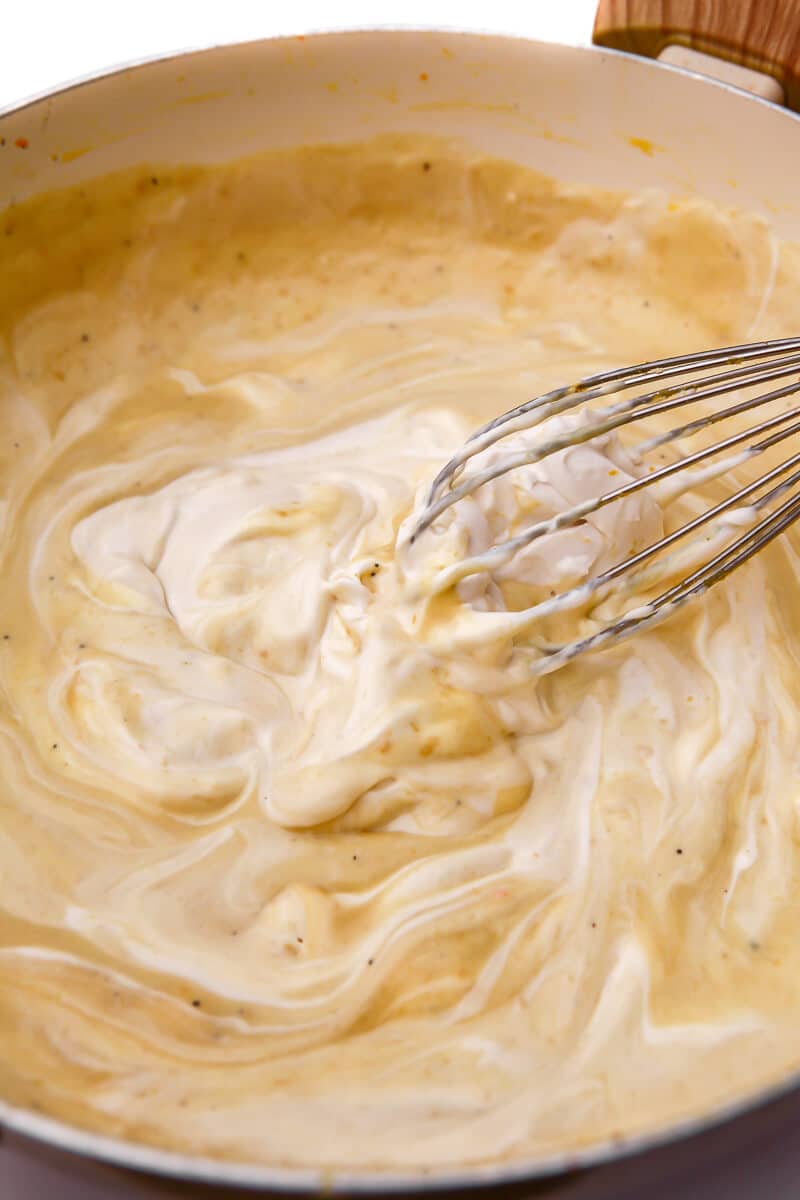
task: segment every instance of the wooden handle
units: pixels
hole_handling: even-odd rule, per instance
[[[782,85],[788,105],[800,111],[800,0],[599,0],[593,39],[598,44],[656,58],[668,45],[677,44],[739,64],[771,76]]]

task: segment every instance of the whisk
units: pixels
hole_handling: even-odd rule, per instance
[[[728,485],[724,497],[675,529],[603,571],[549,597],[518,615],[517,628],[529,628],[549,615],[614,597],[635,596],[640,602],[573,641],[543,645],[532,669],[542,675],[580,655],[612,644],[662,620],[730,575],[788,528],[800,515],[800,449],[750,482],[736,480],[737,468],[800,433],[800,407],[778,403],[800,392],[800,337],[752,343],[669,357],[596,374],[577,383],[552,390],[509,411],[477,430],[435,478],[408,541],[415,542],[446,510],[491,481],[518,468],[652,418],[680,411],[682,423],[643,439],[632,450],[641,463],[659,449],[662,462],[633,479],[529,526],[521,533],[440,573],[439,589],[508,561],[522,548],[548,534],[575,527],[601,509],[645,489],[684,484],[715,477]],[[471,461],[507,436],[542,424],[553,416],[579,410],[585,421],[538,442],[509,451],[502,461],[483,466]],[[691,450],[686,444],[703,431],[736,417],[744,417],[747,425]],[[661,592],[641,603],[642,591],[674,578],[676,561],[683,572]],[[691,418],[681,411],[693,404],[709,404],[724,396],[729,400]],[[586,407],[598,399],[634,390],[638,393],[601,408]],[[677,457],[663,463],[664,448],[672,444]]]

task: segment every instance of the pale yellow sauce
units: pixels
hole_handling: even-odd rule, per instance
[[[516,167],[424,142],[383,140],[362,147],[302,150],[212,170],[138,171],[30,202],[0,217],[0,362],[3,602],[0,653],[0,1098],[92,1129],[175,1149],[274,1164],[433,1170],[539,1156],[655,1128],[727,1102],[800,1066],[798,559],[789,538],[662,628],[533,683],[527,643],[497,636],[478,650],[447,649],[447,624],[467,607],[475,621],[560,583],[565,552],[582,572],[654,536],[661,514],[643,499],[613,521],[527,561],[527,575],[478,580],[433,602],[409,601],[394,546],[419,492],[475,425],[545,389],[607,367],[688,348],[797,332],[800,250],[777,243],[762,221],[693,202],[562,187]],[[454,557],[531,517],[523,488],[484,499],[447,549]],[[565,503],[627,463],[612,446],[544,481],[531,512]]]

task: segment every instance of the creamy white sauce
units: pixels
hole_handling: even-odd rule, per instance
[[[34,297],[23,265],[40,233],[21,213],[9,254],[0,390],[9,418],[3,563],[9,598],[0,650],[0,1035],[6,1069],[1,1097],[101,1130],[185,1150],[276,1163],[433,1170],[548,1154],[683,1119],[779,1077],[799,1062],[800,951],[796,948],[798,737],[796,547],[788,539],[665,626],[537,682],[531,674],[543,642],[597,627],[581,608],[532,628],[526,610],[660,537],[675,513],[696,514],[713,493],[713,472],[695,477],[690,495],[645,490],[503,560],[490,547],[645,469],[612,435],[496,480],[456,505],[412,548],[407,538],[431,479],[477,424],[554,385],[626,361],[790,326],[800,255],[775,245],[763,223],[694,204],[557,188],[524,171],[413,142],[301,154],[167,180],[98,185],[92,223],[110,238],[54,250],[52,282]],[[712,254],[718,273],[694,281],[695,262]]]

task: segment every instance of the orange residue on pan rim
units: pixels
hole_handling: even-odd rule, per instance
[[[664,148],[651,140],[647,138],[635,136],[627,136],[626,141],[630,146],[639,150],[648,156],[652,156],[655,152],[663,152]]]
[[[193,104],[205,103],[220,99],[223,99],[229,95],[229,90],[210,90],[208,91],[181,98],[174,102],[176,106],[187,106]]]
[[[63,151],[60,156],[60,162],[67,164],[81,157],[87,153],[93,148],[89,145],[83,145],[72,149]]]

